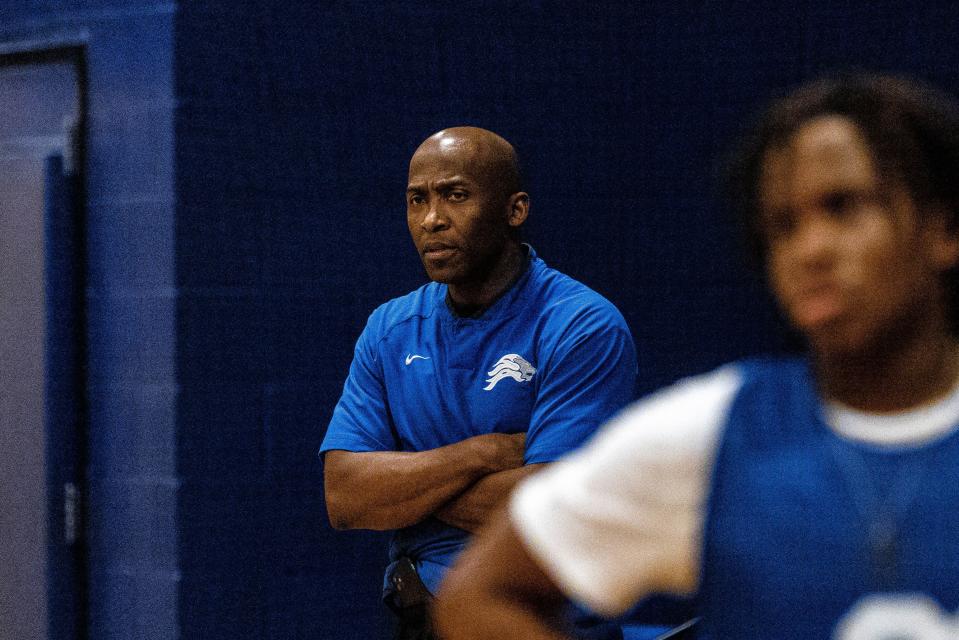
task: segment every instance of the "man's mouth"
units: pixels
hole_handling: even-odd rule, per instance
[[[423,254],[425,258],[437,260],[445,259],[453,255],[457,250],[454,246],[443,243],[427,243],[424,248]]]
[[[846,311],[845,297],[840,287],[834,284],[827,283],[802,288],[797,296],[793,309],[793,314],[798,325],[802,328],[814,328],[830,322],[836,319]]]

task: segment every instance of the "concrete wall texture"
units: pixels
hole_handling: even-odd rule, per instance
[[[444,126],[476,123],[514,140],[525,158],[534,202],[528,238],[548,263],[590,284],[621,307],[638,341],[642,392],[747,353],[783,346],[778,321],[757,280],[736,256],[735,232],[714,197],[714,166],[743,121],[772,91],[826,70],[849,66],[914,73],[952,89],[959,87],[959,52],[951,34],[959,9],[942,5],[805,1],[776,12],[764,4],[513,2],[432,3],[91,0],[6,0],[0,8],[0,53],[70,42],[85,48],[88,92],[85,237],[88,409],[86,496],[90,638],[385,638],[387,621],[377,599],[386,538],[373,532],[332,533],[325,521],[320,466],[315,454],[366,317],[375,306],[420,284],[423,278],[402,215],[407,160],[421,139]]]

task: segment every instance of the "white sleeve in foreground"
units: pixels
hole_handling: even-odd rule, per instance
[[[682,381],[626,409],[603,429],[588,446],[527,480],[512,497],[510,510],[513,524],[535,559],[568,596],[607,616],[619,615],[647,594],[660,592],[691,593],[697,586],[706,495],[720,430],[742,380],[733,364],[710,373]]]

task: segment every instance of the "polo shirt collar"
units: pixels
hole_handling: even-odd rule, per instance
[[[461,323],[466,322],[486,322],[510,316],[519,310],[514,307],[513,303],[524,291],[530,279],[532,272],[542,264],[535,251],[529,244],[522,243],[527,253],[525,269],[520,276],[507,291],[500,295],[498,299],[478,317],[462,317],[457,315],[452,311],[447,303],[448,287],[444,284],[438,287],[437,305],[441,307],[440,312],[447,318]]]

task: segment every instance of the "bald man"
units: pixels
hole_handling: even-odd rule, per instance
[[[324,459],[328,515],[334,528],[394,530],[384,588],[384,599],[399,619],[397,638],[433,638],[430,621],[431,594],[472,533],[482,526],[519,480],[585,442],[597,426],[632,400],[637,370],[635,348],[623,317],[612,304],[588,287],[548,267],[520,237],[529,213],[529,195],[524,191],[515,149],[500,136],[479,128],[459,127],[440,131],[423,142],[411,158],[406,196],[408,229],[431,282],[374,310],[357,342],[350,371],[321,448]]]

